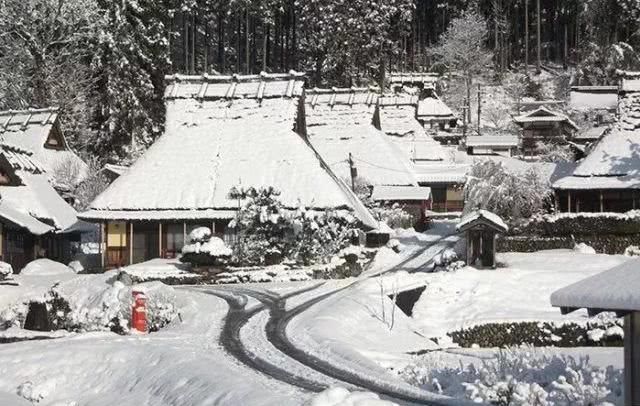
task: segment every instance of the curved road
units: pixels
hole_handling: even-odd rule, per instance
[[[265,327],[266,338],[275,348],[290,358],[327,377],[329,381],[338,380],[350,389],[363,389],[378,393],[387,399],[415,404],[439,405],[460,404],[460,401],[434,400],[435,394],[429,394],[417,388],[413,390],[401,388],[391,383],[384,382],[360,375],[340,366],[319,358],[295,346],[285,332],[290,321],[311,307],[336,294],[356,285],[369,278],[397,271],[412,271],[433,265],[433,258],[438,254],[456,242],[445,242],[449,236],[445,236],[396,265],[381,272],[363,279],[359,279],[344,287],[315,297],[287,311],[285,306],[287,299],[317,289],[322,283],[282,296],[269,292],[233,286],[198,288],[203,292],[220,297],[228,303],[229,308],[220,337],[220,343],[227,352],[246,365],[278,380],[312,392],[320,392],[328,387],[327,380],[316,380],[287,370],[285,366],[275,364],[259,354],[252,353],[242,342],[240,332],[250,319],[262,311],[268,310],[269,318]],[[411,263],[443,241],[442,248],[431,255],[428,260],[417,264]],[[247,310],[248,296],[258,300],[262,305]]]

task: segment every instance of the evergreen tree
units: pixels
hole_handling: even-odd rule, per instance
[[[149,0],[126,0],[115,2],[108,0],[97,0],[106,17],[106,27],[99,36],[97,50],[92,62],[92,68],[97,80],[94,106],[94,118],[96,138],[90,149],[104,157],[120,160],[136,155],[138,151],[149,145],[163,129],[164,117],[163,91],[165,73],[169,73],[168,35],[167,22],[174,12],[169,2],[156,2]]]

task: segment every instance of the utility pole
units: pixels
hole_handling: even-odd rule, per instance
[[[480,135],[481,115],[481,86],[482,85],[478,84],[478,90],[477,94],[478,98],[478,108],[477,115],[478,113],[477,120],[477,131],[478,135]]]
[[[462,109],[463,111],[463,137],[466,137],[468,121],[467,119],[468,103],[465,97],[464,104],[464,105]]]
[[[540,4],[540,0],[536,0],[537,4],[537,62],[536,73],[539,74],[541,73],[541,17]]]
[[[357,169],[354,162],[352,155],[352,153],[349,153],[348,159],[350,168],[351,183],[352,191],[356,192],[355,191],[355,182],[357,175]]]
[[[528,75],[529,50],[529,10],[528,6],[529,0],[525,0],[525,55],[525,59],[524,57],[525,65],[525,71]]]

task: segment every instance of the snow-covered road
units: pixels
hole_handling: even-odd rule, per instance
[[[338,385],[353,390],[369,390],[380,394],[385,398],[403,404],[424,404],[439,405],[460,404],[459,400],[455,401],[424,391],[395,379],[392,375],[372,375],[364,368],[358,368],[357,362],[344,365],[339,361],[320,356],[313,350],[297,344],[290,336],[290,323],[299,318],[310,308],[323,305],[331,298],[348,293],[352,289],[374,277],[400,271],[413,271],[431,267],[435,256],[455,243],[458,239],[445,236],[435,239],[425,246],[416,246],[394,263],[381,266],[354,280],[316,283],[283,295],[266,290],[259,286],[226,286],[196,287],[192,289],[222,298],[230,305],[220,337],[220,345],[243,364],[268,376],[306,391],[319,392],[329,387]],[[252,299],[260,304],[253,304]]]

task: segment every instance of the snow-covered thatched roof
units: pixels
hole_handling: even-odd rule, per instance
[[[421,124],[416,120],[416,108],[418,101],[417,96],[384,96],[379,99],[379,119],[381,130],[388,135],[391,140],[413,161],[442,161],[446,159],[447,155],[443,147],[429,135],[425,131]]]
[[[551,296],[551,304],[556,307],[560,307],[564,314],[581,308],[588,308],[591,315],[604,311],[615,311],[622,313],[633,311],[640,311],[640,264],[640,259],[634,259],[617,266],[609,270],[587,278],[556,291]]]
[[[561,189],[617,189],[640,188],[640,91],[621,94],[619,108],[620,116],[612,131],[603,137],[584,160],[579,163],[572,176],[560,180],[554,184],[554,188]]]
[[[244,98],[260,100],[269,98],[298,97],[302,95],[305,78],[303,73],[292,71],[287,74],[276,74],[262,73],[258,75],[184,75],[174,74],[166,77],[167,85],[165,91],[165,100],[180,99],[218,100],[223,99],[231,100]]]
[[[503,220],[496,214],[486,210],[480,209],[482,210],[476,210],[468,214],[464,215],[460,221],[456,226],[456,231],[462,232],[480,225],[489,227],[498,232],[506,232],[510,229]]]
[[[325,165],[306,141],[294,131],[298,109],[298,89],[278,97],[264,90],[271,96],[262,99],[250,98],[235,93],[233,98],[208,96],[204,100],[192,92],[193,97],[168,98],[165,132],[128,171],[114,181],[91,205],[89,211],[82,214],[82,218],[90,220],[105,219],[153,220],[230,218],[241,203],[230,196],[231,189],[273,187],[281,192],[280,198],[287,207],[294,208],[301,205],[313,209],[343,209],[352,211],[365,224],[375,227],[375,221],[357,198]],[[290,82],[287,78],[270,80],[265,89],[286,89]],[[201,87],[209,79],[201,78]],[[191,87],[199,87],[191,78]],[[237,77],[239,85],[244,83],[241,77]],[[247,81],[263,80],[252,77]]]
[[[77,222],[77,212],[61,198],[51,185],[42,164],[35,160],[31,152],[9,145],[0,145],[0,164],[10,179],[9,183],[0,186],[0,217],[18,226],[26,228],[33,234],[40,235],[50,231],[64,232]]]
[[[413,186],[374,186],[372,196],[371,194],[371,199],[375,201],[425,201],[431,199],[431,190],[429,187]]]
[[[618,86],[575,86],[571,88],[568,105],[570,109],[581,111],[596,110],[615,110],[618,103]]]
[[[34,158],[45,167],[50,177],[59,168],[69,165],[75,166],[79,173],[80,179],[86,176],[87,166],[69,147],[61,131],[58,123],[59,109],[55,108],[46,108],[44,109],[12,110],[0,112],[0,142],[23,149],[32,153]]]
[[[437,119],[444,119],[449,120],[455,118],[453,111],[441,100],[437,97],[427,97],[419,102],[417,112],[417,117],[422,120]]]
[[[562,113],[549,110],[545,107],[541,107],[537,109],[527,113],[521,115],[514,118],[514,122],[517,124],[522,125],[526,123],[545,122],[559,122],[564,123],[576,130],[579,130],[579,127],[566,115]]]
[[[370,89],[353,89],[341,91],[338,89],[314,90],[307,91],[305,108],[308,140],[336,174],[343,179],[350,179],[349,153],[351,154],[359,176],[374,185],[417,185],[408,156],[381,131],[374,126],[374,119],[378,94]]]
[[[392,86],[397,85],[416,85],[420,84],[425,85],[431,85],[435,84],[438,80],[440,75],[436,73],[422,72],[391,72],[388,76],[388,80]]]

